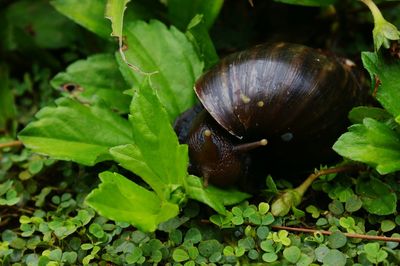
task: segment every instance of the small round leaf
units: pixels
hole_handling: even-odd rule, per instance
[[[296,263],[300,258],[301,254],[301,250],[298,247],[294,246],[290,246],[283,251],[283,255],[285,259],[292,263]]]

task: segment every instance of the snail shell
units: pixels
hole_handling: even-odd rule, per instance
[[[360,102],[362,93],[351,71],[336,58],[306,46],[287,43],[273,43],[260,45],[224,58],[220,63],[201,76],[195,85],[195,91],[203,106],[211,116],[222,128],[219,132],[224,128],[227,133],[224,139],[234,138],[233,142],[250,142],[264,138],[268,140],[268,146],[256,149],[250,161],[257,162],[256,168],[285,169],[297,169],[314,166],[316,162],[322,163],[332,156],[331,146],[347,127],[347,114],[353,106]],[[184,141],[188,143],[191,163],[199,174],[210,176],[210,182],[213,182],[213,168],[221,169],[215,176],[216,183],[225,185],[237,179],[237,175],[229,175],[223,180],[223,171],[230,172],[230,168],[224,165],[225,152],[239,150],[234,148],[212,151],[216,156],[208,156],[202,150],[204,138],[198,131],[209,130],[197,119],[192,120],[197,121]],[[219,137],[211,139],[210,143],[217,147]],[[217,156],[221,159],[208,159]]]
[[[354,105],[360,90],[351,72],[346,68],[335,58],[329,57],[314,49],[301,45],[284,43],[258,45],[248,50],[231,55],[221,60],[219,64],[202,76],[195,85],[195,91],[202,104],[216,121],[235,137],[252,139],[279,135],[288,140],[313,136],[322,130],[337,128],[337,122],[345,123],[348,111]]]

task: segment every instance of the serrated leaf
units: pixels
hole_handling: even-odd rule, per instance
[[[273,0],[276,2],[280,2],[288,4],[298,5],[307,6],[326,6],[334,4],[337,1],[335,0]]]
[[[112,108],[121,112],[126,113],[129,111],[129,106],[131,99],[131,97],[123,93],[125,90],[129,89],[118,69],[118,66],[114,56],[109,54],[97,54],[89,57],[85,60],[79,60],[69,65],[65,72],[58,73],[51,81],[51,85],[58,90],[66,84],[73,84],[77,87],[79,87],[79,91],[74,93],[74,97],[78,97],[84,101],[89,101],[98,98],[100,98]]]
[[[112,147],[132,142],[131,133],[131,126],[129,122],[102,105],[87,106],[68,98],[61,98],[56,101],[57,107],[45,107],[36,114],[37,121],[32,122],[25,127],[19,134],[19,138],[24,144],[35,152],[48,155],[56,159],[71,160],[86,165],[93,165],[98,162],[110,159],[109,150]]]
[[[158,21],[153,20],[148,23],[140,21],[125,23],[124,29],[125,43],[127,48],[124,52],[127,62],[135,67],[131,68],[119,55],[117,57],[120,67],[121,72],[131,86],[137,86],[143,82],[147,75],[142,72],[152,73],[151,78],[152,87],[156,90],[162,104],[166,109],[169,115],[169,120],[173,121],[177,115],[185,111],[194,104],[196,99],[193,89],[194,82],[202,72],[203,64],[199,59],[194,48],[185,35],[179,31],[174,26],[168,29],[165,25]],[[154,41],[156,40],[163,40],[162,42]]]
[[[363,162],[375,167],[380,174],[385,174],[400,170],[400,136],[387,125],[370,118],[365,118],[362,124],[356,124],[349,127],[349,131],[341,136],[336,142],[333,147],[336,152],[343,156],[353,160]]]
[[[250,197],[251,195],[232,189],[222,189],[209,185],[205,188],[201,179],[195,176],[189,175],[187,178],[187,183],[186,192],[188,197],[204,203],[212,208],[219,213],[225,214],[225,205],[231,205],[239,203],[246,199]]]
[[[382,215],[388,215],[393,213],[396,211],[397,203],[397,197],[390,186],[375,178],[370,179],[372,180],[357,183],[356,190],[360,196],[363,203],[363,207],[369,212],[373,214]]]
[[[105,17],[111,20],[112,30],[112,35],[118,37],[122,37],[123,20],[126,7],[126,6],[130,0],[107,0],[106,10]]]
[[[110,151],[115,160],[125,168],[137,174],[153,188],[160,197],[169,196],[165,195],[167,187],[175,187],[184,186],[187,173],[188,157],[187,145],[180,145],[173,129],[169,122],[168,116],[149,84],[145,82],[140,89],[136,91],[131,103],[131,114],[129,119],[132,125],[132,132],[134,144],[125,145],[113,148]]]
[[[89,0],[85,1],[77,0],[54,0],[49,2],[54,6],[56,10],[82,26],[95,33],[102,37],[106,38],[110,37],[111,31],[110,22],[104,17],[106,4],[106,0]]]
[[[376,92],[376,97],[385,109],[395,117],[398,117],[400,114],[400,69],[400,60],[385,60],[380,56],[375,53],[367,52],[362,52],[362,59],[364,67],[367,69],[371,77],[371,85],[372,89],[376,89],[375,88],[376,77],[378,79],[380,84]]]
[[[217,54],[216,50],[207,30],[204,21],[204,17],[200,15],[196,15],[190,22],[188,26],[187,25],[186,35],[196,48],[200,57],[204,61],[205,69],[209,69],[218,62],[219,58]]]
[[[223,5],[224,0],[193,0],[189,1],[185,0],[169,0],[167,5],[168,7],[168,15],[173,24],[177,26],[179,29],[184,30],[195,15],[202,14],[204,17],[205,24],[207,29],[211,27],[218,15]]]
[[[158,224],[176,216],[179,212],[179,206],[162,200],[154,193],[136,184],[123,176],[116,173],[104,172],[99,175],[102,182],[97,189],[93,190],[86,198],[86,203],[102,215],[113,220],[123,222],[128,222],[143,231],[152,231],[156,230]]]

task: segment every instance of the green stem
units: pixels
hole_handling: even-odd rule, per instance
[[[355,165],[346,165],[348,166],[343,166],[331,168],[323,170],[321,170],[313,174],[309,175],[307,179],[300,185],[294,190],[301,196],[305,195],[304,194],[310,186],[318,177],[335,173],[346,172],[352,170],[359,166]]]
[[[385,20],[382,14],[376,5],[372,0],[359,0],[362,2],[366,5],[367,5],[370,10],[372,14],[374,19],[374,23],[375,25],[380,24],[384,22],[385,22]]]

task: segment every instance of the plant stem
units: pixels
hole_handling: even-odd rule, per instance
[[[24,144],[20,141],[16,140],[12,141],[3,143],[0,143],[0,149],[4,148],[13,147],[18,147],[23,145]]]
[[[380,11],[376,5],[372,0],[359,0],[362,2],[366,5],[367,5],[371,12],[373,16],[374,20],[374,24],[376,25],[383,22],[385,20]]]
[[[375,236],[369,235],[350,233],[344,233],[345,236],[351,238],[355,238],[369,240],[383,241],[390,242],[400,242],[400,238],[398,237]],[[334,232],[323,230],[321,230],[306,228],[288,227],[286,226],[271,226],[272,229],[283,230],[299,232],[310,233],[314,233],[318,232],[324,235],[330,235]]]
[[[335,173],[345,172],[357,169],[361,168],[360,167],[359,165],[348,165],[344,166],[341,166],[327,169],[321,170],[308,176],[308,178],[300,185],[296,188],[295,189],[302,197],[306,191],[311,184],[312,184],[314,180],[321,176],[322,176]]]
[[[377,236],[361,234],[351,233],[343,233],[346,237],[353,238],[355,238],[367,240],[384,241],[389,242],[399,242],[400,244],[400,239],[399,237],[395,237]],[[280,230],[285,230],[294,232],[309,233],[320,233],[324,235],[330,235],[335,232],[333,232],[325,230],[322,230],[307,228],[291,227],[285,226],[273,225],[272,224],[271,229]],[[202,219],[201,222],[205,224],[213,224],[210,220]],[[250,223],[244,223],[244,225],[258,226],[256,224]]]

